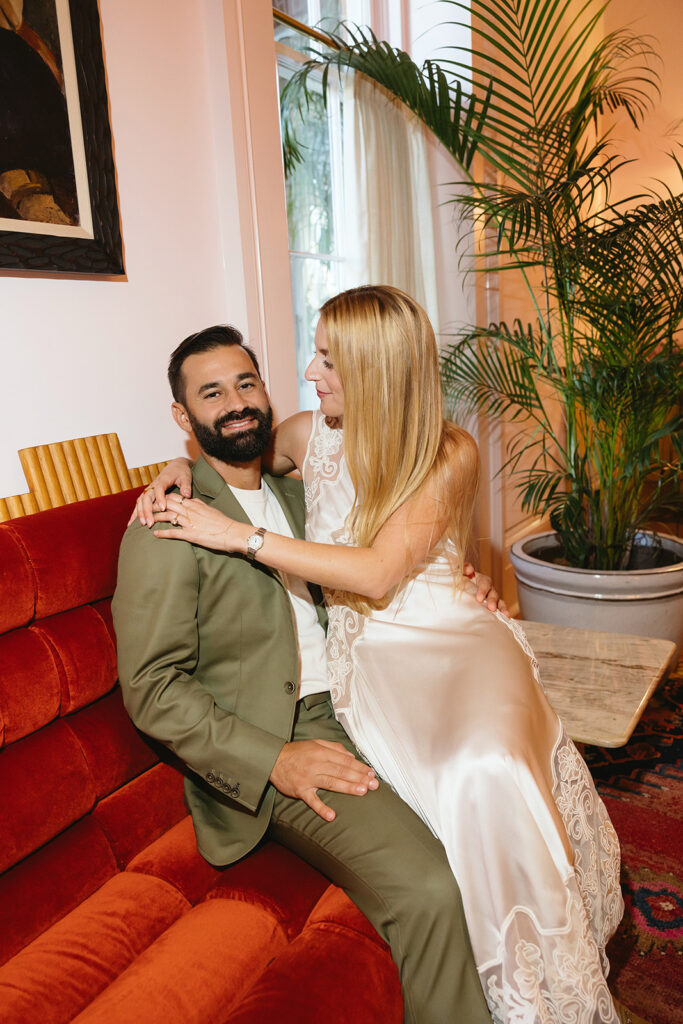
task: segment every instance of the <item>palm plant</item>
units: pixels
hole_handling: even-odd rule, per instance
[[[682,356],[675,337],[683,318],[683,196],[664,189],[611,204],[610,187],[623,164],[611,147],[611,116],[621,109],[638,127],[658,86],[651,45],[626,30],[609,34],[594,42],[605,5],[596,0],[442,0],[458,10],[471,11],[474,43],[456,50],[450,60],[426,61],[420,69],[408,56],[361,28],[345,25],[333,35],[334,51],[316,54],[291,81],[283,97],[287,160],[299,160],[293,125],[306,104],[308,75],[322,71],[324,91],[330,68],[351,68],[373,79],[404,104],[436,135],[462,168],[463,180],[453,200],[495,241],[479,264],[479,270],[516,274],[523,281],[534,316],[527,322],[479,324],[462,330],[443,353],[442,374],[449,399],[515,422],[506,468],[516,479],[524,510],[550,518],[569,565],[602,569],[626,568],[638,529],[675,516],[682,508],[679,480],[681,417],[676,408],[683,382]],[[458,76],[472,75],[472,92],[467,95]],[[489,174],[474,172],[485,162]]]

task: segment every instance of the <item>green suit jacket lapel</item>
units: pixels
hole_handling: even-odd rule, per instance
[[[302,482],[286,477],[275,477],[267,473],[263,473],[264,479],[276,497],[283,510],[294,536],[303,540],[305,533],[305,509],[302,497]]]

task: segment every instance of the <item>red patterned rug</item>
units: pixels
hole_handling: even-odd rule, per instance
[[[608,949],[611,966],[610,987],[624,1004],[653,1024],[683,1024],[683,762],[683,662],[653,696],[628,746],[613,749],[586,747],[584,754],[620,839],[622,858],[622,886],[626,907],[624,918]]]

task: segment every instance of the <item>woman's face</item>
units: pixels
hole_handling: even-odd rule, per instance
[[[322,321],[319,321],[315,336],[315,355],[305,372],[306,380],[315,383],[317,395],[320,401],[320,408],[325,416],[336,418],[343,416],[344,406],[344,392],[338,376],[329,358],[327,337]]]

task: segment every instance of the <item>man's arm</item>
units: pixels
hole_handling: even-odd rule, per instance
[[[147,530],[136,522],[124,535],[119,558],[119,576],[112,606],[117,640],[119,675],[126,708],[136,726],[174,751],[195,773],[217,789],[253,810],[257,808],[273,767],[285,741],[219,707],[196,675],[199,636],[196,618],[199,587],[199,572],[193,548],[189,545],[175,557],[170,559]]]
[[[332,820],[315,792],[318,787],[359,794],[373,784],[373,773],[339,745],[315,741],[291,743],[219,707],[196,675],[199,640],[197,621],[199,574],[194,549],[189,545],[166,545],[137,522],[125,533],[119,558],[119,576],[113,603],[114,622],[117,636],[119,675],[126,707],[137,728],[168,746],[198,775],[217,790],[255,811],[270,780],[287,795],[301,798],[325,818]]]

